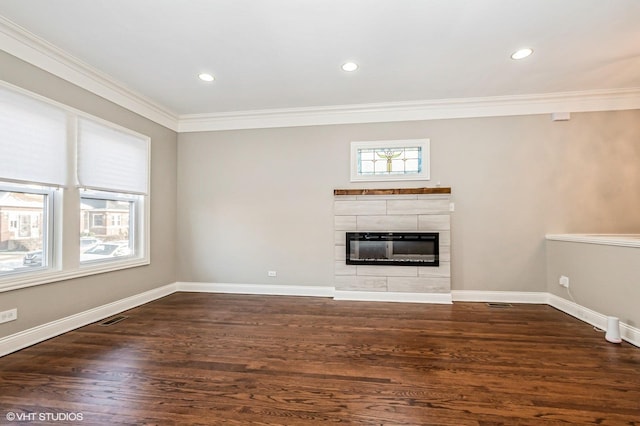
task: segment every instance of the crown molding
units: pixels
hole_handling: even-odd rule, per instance
[[[573,112],[606,111],[640,109],[640,88],[600,90],[523,95],[414,101],[280,109],[177,115],[165,107],[124,86],[113,78],[76,58],[52,44],[19,26],[0,15],[0,48],[8,53],[168,128],[178,132],[190,132],[345,124],[504,116]]]
[[[261,110],[206,114],[179,115],[179,132],[189,132],[323,125],[408,121],[442,119],[524,115],[566,112],[611,111],[617,110],[640,109],[640,88],[603,90],[541,94],[451,99],[421,101],[348,105],[323,107]]]
[[[5,18],[0,15],[0,48],[6,52],[18,58],[72,83],[170,129],[177,131],[178,127],[178,118],[176,114],[164,107],[126,87],[108,75],[92,67],[52,44]]]

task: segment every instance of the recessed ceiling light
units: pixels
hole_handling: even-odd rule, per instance
[[[356,63],[352,62],[348,62],[342,65],[342,69],[347,72],[352,72],[358,69],[358,65]]]
[[[522,48],[515,52],[511,55],[511,58],[515,60],[523,59],[529,56],[534,52],[531,48]]]
[[[214,76],[210,74],[206,73],[200,73],[198,77],[203,81],[207,82],[211,82],[214,81]]]

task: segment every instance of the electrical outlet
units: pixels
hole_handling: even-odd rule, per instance
[[[4,323],[12,321],[17,320],[17,308],[12,309],[1,312],[0,313],[0,323]]]
[[[566,288],[569,288],[569,277],[565,276],[560,276],[559,281],[559,285]]]
[[[276,277],[277,275],[277,271],[271,271],[273,270],[269,271],[268,272],[268,276],[271,277]]]

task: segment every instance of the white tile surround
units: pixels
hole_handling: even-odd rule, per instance
[[[334,285],[337,292],[374,292],[426,294],[442,295],[451,293],[450,264],[450,188],[417,188],[413,194],[410,189],[394,190],[360,190],[334,190],[334,214],[335,254]],[[418,266],[348,265],[345,262],[346,254],[346,232],[369,232],[394,231],[407,231],[438,232],[440,241],[440,267]],[[432,190],[437,193],[428,193]]]

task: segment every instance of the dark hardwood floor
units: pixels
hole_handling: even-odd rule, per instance
[[[492,308],[480,303],[456,303],[452,305],[346,302],[315,298],[178,293],[123,313],[129,318],[108,327],[92,324],[0,359],[0,423],[8,423],[6,414],[31,415],[37,424],[47,424],[46,412],[63,415],[48,418],[50,424],[184,424],[281,425],[314,424],[419,425],[547,425],[563,424],[640,425],[640,349],[628,344],[610,345],[594,328],[545,305],[515,305],[509,308]]]

